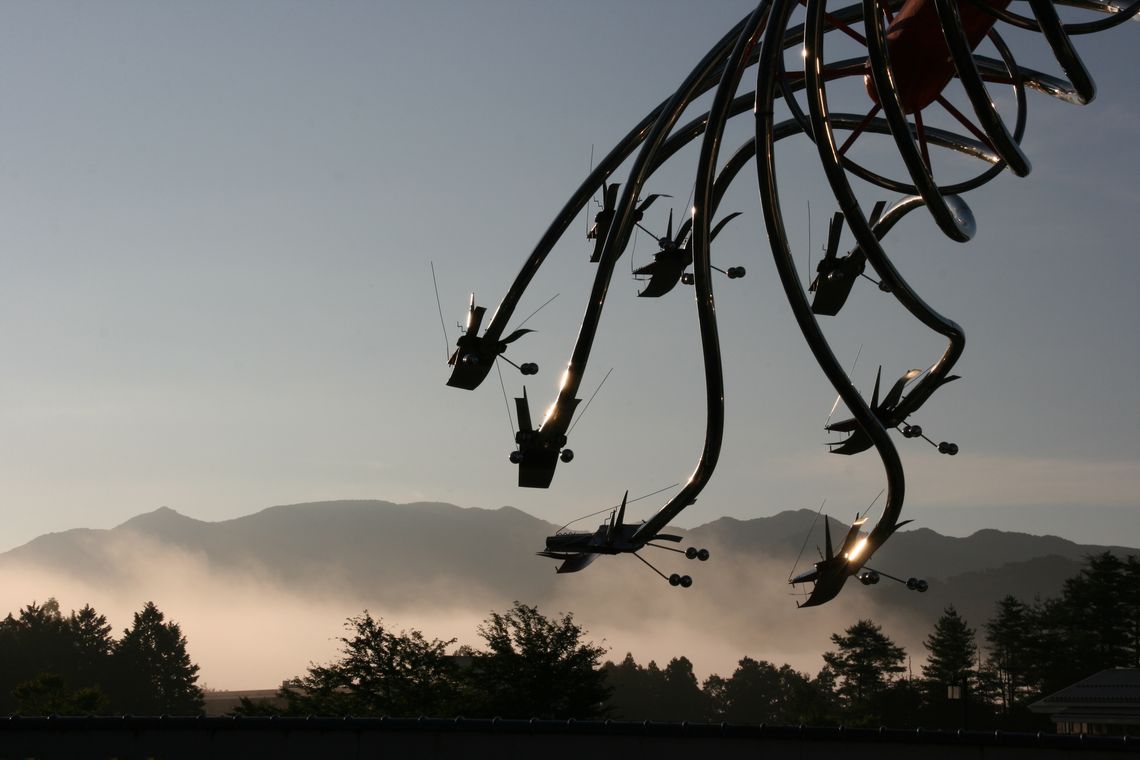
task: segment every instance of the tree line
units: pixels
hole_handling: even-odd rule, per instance
[[[585,632],[569,613],[551,618],[540,613],[537,607],[517,602],[507,612],[494,612],[476,629],[484,648],[462,646],[451,652],[456,640],[426,639],[419,630],[394,632],[367,612],[346,621],[346,635],[340,637],[340,658],[327,665],[312,665],[305,675],[286,681],[275,704],[243,699],[237,713],[250,715],[457,716],[472,717],[520,716],[546,718],[591,717],[600,714],[610,693],[600,662],[607,649],[585,638]]]
[[[1027,710],[1030,703],[1101,670],[1114,667],[1140,667],[1140,563],[1134,555],[1123,560],[1108,552],[1088,557],[1079,573],[1065,582],[1060,597],[1026,602],[1009,595],[997,601],[994,615],[978,631],[951,606],[946,608],[923,643],[926,660],[918,675],[909,672],[907,653],[870,620],[861,620],[830,638],[836,648],[823,654],[824,665],[815,676],[745,656],[727,679],[713,673],[700,684],[688,659],[678,656],[661,669],[653,662],[642,668],[628,654],[621,663],[606,662],[604,666],[612,692],[608,706],[610,716],[631,719],[688,720],[820,725],[1032,729],[1046,728],[1046,719]]]
[[[687,657],[675,657],[664,666],[638,664],[630,653],[619,662],[603,661],[605,648],[587,640],[571,614],[552,620],[518,601],[507,613],[494,613],[477,629],[485,648],[464,647],[449,655],[453,641],[426,640],[419,631],[395,633],[367,613],[348,622],[339,660],[312,668],[282,688],[277,705],[242,703],[245,714],[459,715],[474,717],[604,718],[821,725],[1033,729],[1045,728],[1045,719],[1028,711],[1027,704],[1106,667],[1140,667],[1140,562],[1106,553],[1088,557],[1079,574],[1065,582],[1060,598],[1026,602],[1009,595],[997,602],[994,616],[978,631],[950,605],[938,619],[923,645],[925,661],[917,674],[909,671],[907,653],[871,620],[860,620],[830,638],[835,647],[821,655],[825,665],[814,675],[744,656],[729,677],[713,674],[700,681]]]
[[[907,653],[871,620],[860,620],[830,638],[834,648],[822,654],[823,667],[814,675],[744,656],[729,676],[713,674],[700,681],[687,657],[675,657],[664,666],[638,664],[630,653],[619,662],[603,661],[607,648],[589,639],[570,613],[547,617],[533,606],[517,602],[506,612],[492,612],[477,629],[481,645],[455,648],[456,640],[427,639],[420,630],[394,630],[366,611],[346,622],[337,657],[285,682],[273,701],[242,701],[238,714],[598,718],[862,726],[1043,729],[1044,719],[1027,711],[1028,703],[1106,667],[1140,667],[1140,562],[1106,553],[1090,557],[1056,599],[1024,601],[1008,596],[998,601],[993,617],[977,629],[948,606],[924,641],[925,663],[918,674],[909,671]],[[53,599],[42,605],[32,604],[0,623],[0,711],[31,713],[196,713],[202,710],[202,694],[181,631],[149,602],[119,640],[112,639],[107,621],[88,606],[65,617]]]
[[[198,666],[189,658],[186,639],[177,623],[169,622],[152,601],[133,617],[133,624],[116,640],[106,618],[88,605],[65,616],[54,598],[40,604],[32,603],[0,621],[0,713],[37,715],[138,714],[197,714],[203,710],[203,694],[197,683]]]

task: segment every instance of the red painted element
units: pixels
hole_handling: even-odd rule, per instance
[[[904,112],[908,114],[919,111],[936,100],[955,74],[955,68],[941,28],[934,0],[907,0],[887,28],[886,38],[888,54],[895,83]],[[971,50],[975,49],[995,23],[995,17],[967,0],[958,0],[958,9]],[[864,78],[867,93],[875,104],[879,103],[873,80],[869,72]],[[991,7],[1001,10],[1010,5],[1010,0],[983,0]]]

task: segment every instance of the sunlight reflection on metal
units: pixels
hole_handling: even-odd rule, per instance
[[[862,553],[867,546],[868,541],[867,537],[862,537],[846,555],[847,562],[854,562]]]

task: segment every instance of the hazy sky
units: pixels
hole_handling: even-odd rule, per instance
[[[577,456],[547,491],[519,490],[507,455],[513,445],[497,375],[474,393],[451,389],[428,261],[435,263],[450,345],[470,291],[493,309],[543,231],[589,168],[591,145],[599,157],[678,84],[702,55],[751,5],[740,1],[260,2],[242,2],[17,2],[5,4],[0,33],[0,357],[0,486],[4,550],[50,530],[111,526],[165,504],[198,519],[221,520],[276,504],[342,498],[449,501],[464,506],[513,506],[558,523],[687,478],[699,454],[704,425],[703,384],[691,291],[681,289],[658,301],[640,299],[621,261],[583,388],[589,394],[611,366],[614,372],[569,441]],[[968,338],[959,381],[943,388],[915,418],[933,439],[959,442],[958,458],[898,439],[909,481],[904,517],[958,534],[988,525],[1140,546],[1140,405],[1136,402],[1139,253],[1134,232],[1140,203],[1135,23],[1076,42],[1100,88],[1096,102],[1080,109],[1031,92],[1025,149],[1035,168],[1026,179],[1004,175],[968,197],[980,230],[967,246],[947,242],[921,212],[889,235],[888,251],[928,302],[963,325]],[[709,489],[679,520],[685,525],[827,503],[832,515],[851,517],[883,488],[881,466],[873,451],[853,458],[827,455],[822,426],[835,397],[798,333],[770,262],[751,169],[731,191],[724,209],[744,212],[716,241],[715,262],[748,266],[746,279],[715,282],[726,363],[728,428],[722,461]],[[593,279],[583,218],[557,248],[520,306],[516,321],[559,292],[507,355],[543,367],[527,384],[534,408],[553,400]],[[885,381],[936,360],[944,344],[864,281],[829,331],[845,363],[863,349],[854,377],[868,391],[881,362]],[[809,201],[816,258],[833,205],[813,149],[802,136],[779,144],[781,194],[793,243],[807,260]],[[695,171],[695,150],[688,150],[649,184],[684,209]],[[1022,64],[1060,73],[1039,39],[1011,30],[1006,37]],[[752,132],[749,114],[735,120],[724,145],[730,152]],[[504,365],[507,392],[520,393],[523,377]],[[662,201],[645,222],[663,228],[668,208]],[[643,234],[633,255],[645,264],[652,248]],[[865,203],[893,197],[862,188]],[[866,109],[857,85],[844,96]]]

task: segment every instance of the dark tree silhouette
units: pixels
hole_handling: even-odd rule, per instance
[[[516,601],[507,613],[492,612],[477,630],[487,646],[487,651],[472,652],[474,661],[469,672],[475,714],[506,717],[587,718],[601,715],[609,692],[599,665],[606,648],[583,639],[585,633],[568,612],[559,619],[551,619],[540,614],[537,608]]]
[[[883,719],[882,708],[887,691],[895,676],[904,670],[905,651],[893,643],[871,620],[860,620],[840,634],[833,634],[830,639],[839,648],[835,651],[823,653],[824,660],[839,680],[837,694],[851,723],[864,723]]]
[[[104,616],[98,613],[88,604],[77,612],[73,610],[67,621],[67,625],[75,658],[74,681],[78,684],[93,685],[97,687],[111,682],[113,678],[111,667],[111,657],[115,643],[111,635],[112,628]]]
[[[1128,667],[1140,668],[1140,563],[1135,556],[1129,555],[1124,571],[1128,592],[1122,602],[1126,610],[1126,616],[1128,632]]]
[[[164,625],[162,614],[151,603],[135,616],[135,625],[116,645],[106,618],[88,605],[64,618],[55,598],[40,604],[32,603],[0,622],[0,710],[5,712],[79,714],[114,711],[148,713],[171,712],[196,713],[201,711],[201,693],[194,684],[197,668],[186,655],[184,638],[176,624]]]
[[[951,605],[945,609],[942,616],[936,621],[934,630],[923,644],[929,653],[927,662],[922,668],[923,677],[929,681],[939,684],[944,688],[948,685],[971,685],[974,679],[977,651],[975,640],[975,632]]]
[[[196,684],[199,667],[192,662],[186,648],[186,641],[177,622],[164,623],[165,615],[151,602],[147,602],[142,611],[135,613],[132,627],[126,630],[114,649],[113,656],[117,679],[111,690],[113,705],[121,711],[139,714],[200,714],[203,708],[203,693]]]
[[[811,722],[818,722],[820,701],[808,677],[785,665],[778,668],[770,662],[743,657],[730,678],[726,680],[714,675],[705,680],[705,691],[714,703],[717,719],[737,723],[763,723],[786,724],[798,723],[817,718]]]
[[[654,699],[655,686],[650,684],[646,674],[646,669],[636,663],[631,653],[627,653],[621,663],[616,664],[608,660],[601,668],[606,684],[611,692],[606,704],[607,713],[613,718],[633,720],[648,719],[648,707]]]
[[[19,610],[18,618],[9,614],[0,624],[0,709],[6,712],[36,713],[92,711],[103,705],[102,699],[93,697],[101,676],[105,675],[106,656],[99,657],[87,652],[80,644],[77,632],[80,620],[88,620],[88,613],[79,614],[72,612],[69,618],[63,617],[57,600],[50,598],[41,605],[34,602]],[[93,687],[93,692],[75,701],[71,699],[84,687]]]
[[[989,646],[987,669],[998,688],[1002,711],[1008,715],[1015,705],[1032,692],[1033,686],[1031,682],[1035,656],[1040,648],[1038,638],[1038,616],[1033,609],[1011,595],[1007,595],[997,602],[995,615],[986,624],[986,639]]]
[[[705,720],[709,712],[709,703],[699,684],[690,661],[684,656],[671,659],[662,672],[662,688],[657,693],[656,718],[660,720],[683,721],[698,721]]]
[[[6,676],[10,683],[18,683],[32,679],[41,672],[52,672],[65,676],[70,676],[75,664],[75,657],[66,620],[62,616],[58,602],[52,597],[40,605],[34,602],[19,610],[18,618],[7,617],[3,625],[9,634],[8,641],[13,650],[10,658],[5,656]]]
[[[328,665],[310,667],[308,674],[281,690],[281,694],[287,701],[287,713],[299,714],[374,716],[449,715],[456,707],[459,684],[456,662],[445,651],[455,640],[427,640],[419,630],[392,632],[366,611],[362,615],[348,619],[345,626],[351,635],[341,637],[341,658]],[[254,711],[252,705],[243,705],[245,713]]]
[[[73,611],[68,619],[67,624],[73,638],[74,646],[80,655],[85,658],[107,656],[111,654],[114,646],[114,642],[111,636],[112,626],[107,622],[106,617],[98,613],[89,605],[85,606],[77,612]]]
[[[663,670],[653,660],[644,668],[636,664],[628,653],[620,665],[609,662],[602,666],[606,685],[612,690],[606,706],[610,717],[635,720],[652,720],[698,721],[708,719],[712,709],[706,693],[701,689],[690,661],[685,657],[673,658]]]
[[[1068,640],[1062,656],[1049,658],[1063,679],[1076,679],[1108,667],[1127,667],[1135,662],[1135,633],[1140,602],[1140,587],[1136,583],[1135,557],[1128,557],[1133,568],[1110,552],[1086,557],[1086,566],[1074,577],[1065,582],[1060,603],[1051,610],[1057,617],[1057,626]]]
[[[96,687],[84,687],[74,690],[69,690],[61,676],[53,673],[41,673],[34,678],[16,685],[11,691],[18,712],[25,715],[50,715],[83,716],[100,713],[108,701],[106,695]]]
[[[980,704],[985,697],[977,676],[977,646],[975,640],[975,632],[951,605],[945,609],[924,645],[928,652],[928,659],[922,670],[926,695],[927,715],[937,725],[958,725],[963,728],[969,719],[970,703]],[[975,723],[982,717],[975,708]]]

